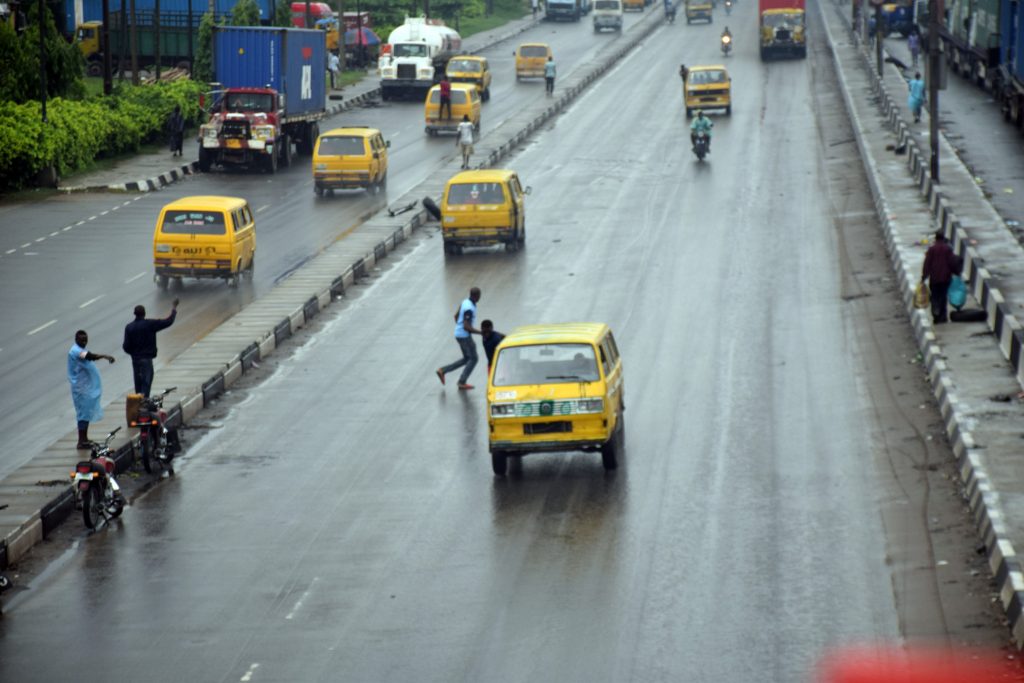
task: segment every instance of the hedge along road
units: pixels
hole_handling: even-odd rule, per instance
[[[910,467],[923,448],[936,457],[941,441],[920,438],[936,414],[917,407],[926,391],[900,353],[914,353],[904,318],[898,312],[862,172],[841,115],[823,50],[812,60],[761,65],[754,44],[740,45],[730,62],[738,95],[733,118],[716,117],[718,133],[709,163],[693,162],[677,100],[665,98],[665,72],[715,53],[717,30],[679,25],[655,34],[511,161],[532,181],[527,249],[513,256],[493,248],[446,259],[428,230],[401,247],[404,258],[384,261],[374,284],[324,316],[316,335],[263,384],[224,400],[239,407],[188,454],[177,479],[139,500],[114,529],[87,539],[0,624],[0,679],[58,679],[69,661],[90,660],[75,672],[78,680],[107,680],[112,669],[128,680],[581,681],[802,681],[823,649],[852,640],[948,633],[956,624],[978,626],[990,597],[982,588],[972,604],[982,615],[954,609],[943,591],[966,592],[968,566],[940,540],[951,537],[950,498],[933,480],[935,505],[915,499],[929,470]],[[596,454],[531,455],[506,480],[494,481],[487,457],[483,396],[438,386],[432,368],[453,357],[451,306],[475,283],[485,288],[480,313],[508,327],[538,320],[603,319],[615,328],[627,372],[627,453],[620,471],[606,476]],[[956,634],[975,643],[994,632],[984,624]],[[858,280],[869,296],[843,300]],[[924,542],[929,525],[936,529],[936,546]]]
[[[453,137],[429,137],[423,132],[422,102],[390,102],[347,112],[324,123],[321,130],[340,125],[368,125],[380,128],[391,142],[388,194],[374,197],[358,192],[318,200],[314,197],[308,157],[272,176],[259,173],[223,171],[193,176],[159,192],[142,195],[82,194],[58,196],[33,204],[3,204],[0,215],[4,228],[0,244],[0,303],[6,323],[0,335],[0,374],[6,391],[0,392],[0,476],[8,473],[74,427],[74,416],[64,375],[64,355],[77,328],[90,331],[90,349],[118,356],[114,367],[101,362],[105,399],[131,389],[130,360],[120,352],[122,331],[135,304],[144,304],[150,317],[166,315],[174,296],[182,298],[178,323],[160,334],[156,384],[159,388],[159,367],[266,291],[325,246],[385,205],[388,195],[399,198],[456,153]],[[257,213],[257,255],[255,280],[232,290],[222,282],[185,281],[183,288],[161,292],[152,281],[152,230],[160,207],[175,198],[197,194],[233,195],[246,198]],[[544,23],[480,53],[488,57],[494,73],[491,100],[483,106],[481,131],[485,134],[526,104],[544,96],[540,80],[517,83],[514,78],[512,52],[518,42],[539,41],[551,43],[563,76],[619,35],[610,33],[594,34],[588,20],[577,23]],[[627,28],[639,18],[632,14],[627,17]]]

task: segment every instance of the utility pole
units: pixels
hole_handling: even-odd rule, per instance
[[[312,20],[312,15],[311,11],[310,0],[306,0],[305,5],[305,28],[309,29],[314,27]]]
[[[161,34],[160,25],[161,21],[160,14],[160,0],[154,0],[153,28],[154,52],[155,67],[156,71],[155,76],[158,82],[161,76]]]
[[[112,57],[111,53],[109,25],[110,19],[108,0],[102,0],[102,13],[101,40],[103,79],[103,89],[104,95],[110,95],[112,92]]]
[[[39,32],[40,54],[40,91],[41,113],[42,122],[47,124],[47,93],[48,87],[46,73],[47,68],[45,44],[45,27],[46,23],[45,18],[46,6],[44,0],[38,0],[38,7]]]
[[[883,77],[883,44],[884,34],[882,22],[882,3],[877,0],[871,0],[874,5],[875,31],[875,39],[877,72],[880,79]]]
[[[121,0],[120,5],[120,22],[119,33],[120,37],[119,44],[119,80],[123,83],[125,76],[125,66],[127,62],[127,33],[128,29],[127,24],[127,0]]]
[[[940,184],[939,155],[939,115],[938,98],[940,83],[940,60],[939,43],[940,17],[944,11],[943,0],[929,0],[928,52],[928,65],[927,82],[928,90],[930,153],[930,173],[933,183]]]
[[[195,34],[192,0],[188,0],[187,13],[188,41],[188,52],[189,72],[190,76],[194,70],[194,32]]]
[[[337,0],[338,28],[339,35],[338,40],[338,48],[340,62],[339,69],[339,73],[344,73],[346,66],[345,35],[347,28],[344,18],[343,4],[343,0]]]
[[[130,33],[130,53],[132,76],[132,84],[136,86],[140,84],[139,73],[137,37],[136,25],[137,19],[135,0],[130,0],[130,23],[129,27]]]

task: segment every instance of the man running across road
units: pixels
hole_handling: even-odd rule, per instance
[[[455,316],[455,325],[454,336],[462,354],[462,358],[446,366],[437,369],[436,373],[440,381],[444,386],[446,374],[459,368],[464,368],[459,378],[458,385],[458,390],[472,390],[474,386],[467,383],[469,377],[478,361],[478,357],[475,343],[471,334],[481,334],[481,331],[473,326],[477,313],[476,305],[481,296],[481,290],[477,287],[472,287],[469,293],[469,297],[463,300]]]

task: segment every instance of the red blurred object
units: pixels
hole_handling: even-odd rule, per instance
[[[987,683],[1020,680],[1019,667],[1008,666],[997,653],[948,650],[936,648],[897,649],[864,647],[847,649],[826,658],[818,670],[817,683]]]

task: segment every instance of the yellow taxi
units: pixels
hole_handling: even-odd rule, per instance
[[[686,114],[687,118],[691,117],[696,110],[723,109],[727,115],[731,115],[731,79],[725,65],[702,65],[689,68],[684,86],[684,95]]]
[[[480,93],[481,99],[484,103],[489,100],[492,75],[486,58],[472,55],[460,55],[451,59],[448,63],[446,70],[446,75],[451,83],[470,83],[476,85]]]
[[[389,141],[385,141],[380,130],[368,127],[347,127],[333,129],[321,134],[315,143],[312,164],[315,195],[321,196],[336,189],[355,189],[364,188],[373,193],[386,188],[387,182]]]
[[[437,135],[440,131],[456,132],[459,124],[463,120],[463,116],[468,116],[476,131],[480,130],[481,114],[481,101],[480,92],[475,85],[467,83],[451,83],[451,112],[442,112],[440,106],[440,85],[433,85],[426,96],[424,107],[425,131],[428,135]]]
[[[517,80],[528,78],[544,78],[545,64],[553,53],[549,45],[542,43],[525,43],[520,45],[513,54],[515,58],[515,71]]]
[[[584,451],[601,453],[604,469],[615,470],[624,447],[624,393],[622,361],[610,328],[603,323],[562,323],[519,327],[505,337],[496,350],[487,387],[487,414],[493,473],[501,477],[507,472],[507,458],[538,452]]]
[[[254,270],[255,228],[254,215],[246,199],[222,196],[189,196],[174,201],[164,206],[159,215],[154,234],[154,255],[155,279],[160,288],[166,288],[170,278],[223,278],[232,286],[237,285],[241,274],[252,276]]]
[[[524,246],[526,237],[525,222],[525,196],[531,192],[529,187],[524,188],[515,171],[500,169],[486,169],[460,172],[451,178],[446,185],[440,206],[443,244],[446,254],[459,254],[464,246],[484,246],[503,243],[507,251],[513,252]]]

